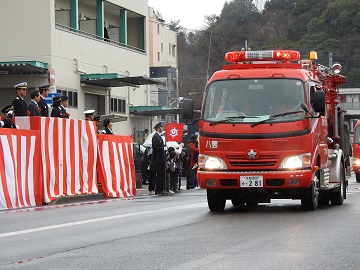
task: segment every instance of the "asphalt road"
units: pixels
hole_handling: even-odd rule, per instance
[[[169,196],[146,196],[130,199],[120,199],[56,206],[48,206],[29,209],[5,211],[0,211],[0,269],[198,269],[358,269],[360,237],[358,231],[360,220],[360,183],[356,183],[353,175],[348,189],[348,198],[342,206],[323,206],[312,212],[302,212],[300,201],[284,200],[273,200],[271,204],[261,204],[256,208],[233,207],[228,200],[224,213],[212,213],[208,210],[205,190],[192,190]]]

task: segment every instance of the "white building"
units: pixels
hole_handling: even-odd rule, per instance
[[[341,88],[343,89],[339,89],[340,97],[341,95],[341,105],[344,110],[346,110],[345,119],[347,121],[348,121],[350,127],[350,131],[353,132],[353,129],[357,121],[360,120],[360,88]]]
[[[177,49],[177,33],[169,28],[165,23],[160,14],[150,7],[149,8],[149,49],[150,78],[159,82],[159,85],[153,85],[149,86],[150,90],[150,98],[151,106],[145,108],[141,106],[132,108],[134,114],[140,114],[156,116],[161,116],[156,121],[175,121],[171,117],[176,115],[179,111],[178,92],[178,72]]]
[[[55,82],[51,92],[57,92],[69,96],[69,106],[67,110],[72,118],[84,119],[84,110],[95,109],[95,114],[106,115],[116,122],[113,127],[116,134],[125,135],[134,134],[136,141],[145,128],[153,128],[152,117],[137,115],[130,113],[132,107],[153,105],[150,99],[150,85],[157,82],[150,79],[149,69],[151,54],[149,48],[148,0],[1,0],[0,5],[0,34],[2,38],[0,44],[0,88],[1,94],[0,109],[11,103],[16,95],[15,84],[26,81],[29,88],[27,97],[29,101],[30,91],[40,85],[49,82],[50,70],[55,71]]]

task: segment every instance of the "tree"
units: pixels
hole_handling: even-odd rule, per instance
[[[171,30],[175,32],[179,32],[179,31],[184,28],[181,26],[180,25],[180,20],[174,20],[170,19],[170,21],[166,23],[167,27]]]

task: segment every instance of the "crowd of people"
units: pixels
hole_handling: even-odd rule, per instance
[[[26,97],[28,88],[25,81],[14,86],[17,92],[17,95],[10,105],[7,106],[0,111],[4,114],[4,119],[0,123],[0,128],[17,128],[13,120],[15,116],[38,116],[47,117],[70,118],[70,114],[66,111],[66,107],[68,107],[68,96],[64,95],[60,96],[55,96],[52,98],[51,113],[50,112],[49,107],[46,101],[50,90],[50,84],[39,85],[37,90],[33,90],[30,94],[31,99],[27,104],[24,98]],[[112,124],[111,119],[107,118],[103,120],[104,129],[100,134],[115,134],[112,130]],[[85,120],[100,122],[100,115],[95,115],[95,110],[88,110],[84,112],[85,116]]]
[[[192,135],[188,145],[187,151],[182,151],[183,142],[180,144],[178,148],[172,146],[166,147],[162,135],[164,128],[160,121],[154,127],[155,132],[152,138],[152,142],[151,147],[147,147],[144,153],[142,163],[142,180],[143,184],[148,184],[149,195],[166,195],[181,192],[181,181],[182,175],[186,175],[186,189],[188,190],[198,188],[198,184],[196,174],[198,166],[197,162],[199,153],[198,146],[198,138],[196,134]]]

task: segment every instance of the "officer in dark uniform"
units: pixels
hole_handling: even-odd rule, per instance
[[[88,121],[94,121],[95,114],[94,116],[94,114],[95,110],[91,109],[89,110],[88,110],[84,112],[85,116],[85,120]]]
[[[40,100],[38,104],[38,105],[41,110],[40,112],[41,116],[46,117],[50,116],[49,115],[49,108],[46,102],[45,97],[47,97],[49,92],[49,84],[44,84],[46,85],[42,85],[38,86],[38,87],[40,94]]]
[[[0,121],[1,123],[0,124],[2,128],[17,128],[13,121],[13,113],[14,115],[13,106],[11,105],[9,105],[4,108],[3,108],[1,112],[3,113],[5,117],[4,117],[3,121]]]
[[[53,96],[52,102],[52,106],[51,117],[53,117],[64,118],[62,112],[60,108],[61,98],[60,96],[55,96],[54,98]]]
[[[15,116],[27,116],[27,105],[24,99],[25,95],[26,97],[27,89],[27,84],[25,81],[14,86],[15,87],[17,91],[17,95],[16,99],[14,99],[12,103],[14,110]]]
[[[151,168],[155,173],[156,171],[156,181],[155,194],[159,194],[165,195],[164,191],[165,173],[165,148],[164,150],[165,145],[163,140],[160,134],[161,134],[163,130],[163,126],[160,121],[159,123],[158,123],[154,126],[155,132],[152,138],[152,148],[153,150],[151,164]]]
[[[70,118],[70,114],[68,113],[67,112],[65,108],[68,106],[68,96],[62,95],[64,96],[59,97],[61,98],[60,108],[63,116],[63,118],[67,118],[68,119]]]

